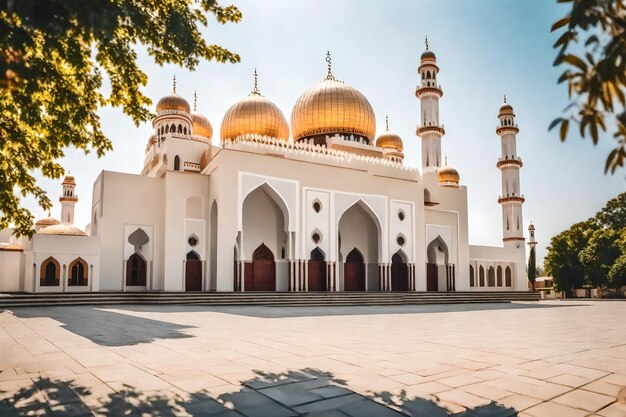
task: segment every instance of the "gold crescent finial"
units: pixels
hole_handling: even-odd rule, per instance
[[[389,119],[387,114],[386,117],[386,130],[389,131]]]
[[[258,88],[258,75],[256,67],[255,66],[254,73],[254,84],[252,92],[252,94],[259,95],[260,95],[260,92]]]
[[[173,79],[173,92],[175,95],[176,91],[176,77],[174,74]]]
[[[197,92],[198,91],[194,90],[194,106],[193,110],[196,111],[197,111]]]
[[[504,96],[504,103],[507,103],[506,93]]]
[[[327,63],[328,67],[328,71],[326,79],[329,80],[333,80],[335,79],[332,73],[332,61],[331,56],[329,50],[327,50],[326,59],[325,59]]]
[[[428,39],[426,35],[425,40],[425,46],[426,50],[430,50],[429,49]]]

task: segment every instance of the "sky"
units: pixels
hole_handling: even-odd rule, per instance
[[[326,75],[325,51],[331,50],[334,76],[363,92],[375,110],[378,134],[384,130],[384,117],[389,114],[390,128],[404,139],[405,164],[421,168],[420,143],[414,132],[419,120],[419,102],[414,95],[418,79],[419,56],[424,51],[424,37],[428,36],[430,49],[436,53],[440,72],[438,78],[444,93],[440,106],[440,118],[446,129],[441,151],[461,174],[461,183],[468,188],[470,244],[500,246],[502,242],[501,209],[496,200],[501,192],[501,175],[495,165],[500,153],[500,140],[495,131],[498,110],[505,95],[514,108],[520,130],[517,139],[518,154],[525,163],[520,173],[521,190],[526,199],[523,209],[525,229],[531,220],[535,225],[540,260],[551,237],[574,223],[592,216],[610,199],[626,189],[626,169],[612,175],[604,175],[604,162],[614,143],[607,133],[597,146],[571,132],[566,144],[561,143],[556,132],[548,132],[549,123],[561,114],[568,102],[566,87],[556,82],[563,69],[553,68],[555,35],[550,33],[550,26],[567,12],[567,7],[550,0],[385,0],[328,0],[306,1],[280,0],[232,0],[244,14],[241,23],[221,26],[212,19],[203,31],[206,39],[241,55],[239,64],[202,63],[193,73],[173,65],[159,66],[140,48],[139,65],[150,78],[144,92],[156,102],[171,91],[173,75],[177,77],[177,92],[193,103],[193,92],[198,91],[198,110],[208,117],[214,128],[213,143],[218,145],[221,119],[230,106],[251,92],[254,68],[258,68],[260,92],[279,106],[288,121],[295,101],[306,90],[318,84]],[[139,174],[143,166],[145,146],[153,128],[147,123],[137,127],[118,109],[105,108],[100,111],[104,131],[112,141],[115,149],[102,158],[68,148],[62,165],[76,177],[78,200],[74,222],[82,229],[89,221],[93,182],[103,169]],[[60,217],[60,180],[39,179],[55,203],[52,216]],[[31,198],[24,202],[38,219],[46,215]]]

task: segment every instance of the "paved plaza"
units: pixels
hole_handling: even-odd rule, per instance
[[[353,307],[258,307],[140,306],[17,308],[0,312],[0,415],[64,415],[229,416],[268,417],[311,415],[316,416],[507,416],[562,417],[593,416],[626,417],[626,302],[557,301],[533,303],[415,306]]]

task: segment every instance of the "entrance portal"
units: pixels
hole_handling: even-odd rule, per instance
[[[311,252],[310,259],[308,262],[308,291],[327,291],[326,278],[326,263],[324,259],[324,255],[320,249],[316,248]]]
[[[429,263],[427,265],[427,291],[438,291],[438,269],[437,264],[433,264]]]
[[[392,256],[391,275],[391,291],[409,291],[408,278],[408,270],[407,265],[400,253],[398,252]]]
[[[348,255],[344,264],[344,291],[365,291],[365,270],[363,256],[355,247]]]
[[[261,244],[253,253],[253,263],[245,263],[245,291],[275,291],[275,269],[274,256],[270,249],[265,244]]]
[[[187,255],[186,265],[185,270],[185,291],[202,291],[202,262],[199,258],[198,254],[194,251],[190,251]]]

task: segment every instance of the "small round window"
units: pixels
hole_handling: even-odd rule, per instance
[[[188,238],[188,242],[190,246],[195,247],[198,243],[198,238],[194,236],[192,236]]]
[[[398,217],[400,221],[403,221],[405,218],[405,214],[403,210],[399,210],[398,213]]]
[[[312,239],[316,244],[321,240],[321,236],[316,232],[314,234],[313,232]]]
[[[405,243],[405,238],[401,235],[397,237],[397,241],[398,245],[403,246]]]
[[[313,208],[316,213],[319,213],[321,210],[321,205],[319,201],[315,201],[313,204]]]

